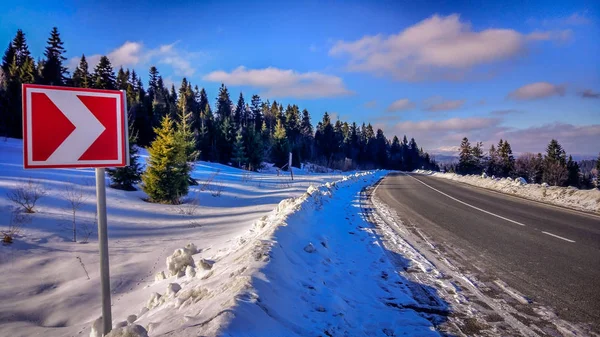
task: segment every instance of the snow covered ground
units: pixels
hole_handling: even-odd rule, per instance
[[[515,195],[529,199],[566,207],[592,212],[600,213],[600,190],[596,189],[590,190],[582,190],[572,187],[567,187],[547,186],[547,184],[527,184],[523,178],[494,178],[485,176],[473,175],[461,175],[453,173],[444,173],[421,170],[414,170],[415,173],[430,175],[436,177],[452,180],[501,192]]]
[[[114,336],[143,336],[146,329],[149,336],[357,336],[437,335],[429,321],[417,314],[408,281],[395,272],[374,229],[362,216],[361,190],[377,181],[385,172],[366,172],[345,176],[333,174],[310,174],[305,170],[295,170],[295,179],[270,173],[252,173],[217,164],[198,162],[192,175],[201,185],[192,187],[185,205],[163,205],[146,203],[142,191],[128,192],[107,188],[110,264]],[[100,312],[99,258],[96,237],[94,172],[88,169],[22,170],[22,142],[10,139],[0,143],[0,229],[4,230],[9,222],[12,204],[5,194],[29,178],[45,187],[46,194],[37,204],[35,213],[12,244],[0,245],[0,336],[96,336]],[[85,202],[77,213],[78,243],[71,242],[72,218],[65,195],[66,187],[81,194]],[[81,243],[88,233],[90,243]]]
[[[22,170],[22,144],[21,140],[0,141],[0,230],[5,230],[10,218],[11,203],[5,194],[30,178],[40,183],[48,194],[39,200],[32,222],[25,225],[23,231],[11,245],[0,245],[0,336],[77,336],[89,334],[90,325],[100,314],[99,260],[95,219],[95,187],[93,169]],[[340,179],[341,175],[328,174],[322,175],[296,172],[294,182],[287,176],[272,174],[252,173],[213,163],[198,162],[193,175],[201,184],[191,188],[187,204],[179,206],[152,204],[142,201],[145,195],[142,191],[128,192],[107,188],[111,284],[113,293],[113,318],[122,320],[148,300],[147,286],[154,284],[154,275],[165,267],[165,260],[174,250],[192,242],[202,249],[204,255],[214,258],[228,252],[237,245],[235,239],[249,230],[256,219],[267,214],[283,199],[300,195],[310,186]],[[78,241],[82,241],[86,226],[92,231],[88,244],[71,242],[70,221],[71,217],[64,194],[67,185],[84,195],[85,202],[77,214],[79,232]]]
[[[141,291],[147,298],[136,311],[123,313],[120,319],[124,320],[128,314],[142,313],[136,323],[149,328],[149,335],[196,336],[397,336],[404,335],[437,336],[430,322],[408,308],[417,305],[402,278],[395,274],[373,229],[361,216],[361,189],[378,181],[386,172],[360,173],[345,177],[340,181],[316,187],[310,186],[302,196],[281,201],[274,211],[259,219],[226,250],[215,252],[198,245],[199,251],[183,249],[174,253],[170,261],[187,261],[176,265],[182,269],[164,270],[167,280],[160,273],[157,281]],[[173,276],[178,270],[185,270],[181,277]],[[174,294],[172,288],[179,290]]]

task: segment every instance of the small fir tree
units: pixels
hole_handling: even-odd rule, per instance
[[[156,134],[156,138],[148,149],[149,157],[146,170],[142,176],[143,188],[144,192],[148,195],[150,202],[178,204],[181,197],[187,195],[189,186],[189,169],[187,164],[185,146],[181,140],[177,135],[177,131],[171,118],[167,115],[162,120],[159,128],[155,129]]]
[[[233,151],[231,160],[233,164],[241,168],[247,163],[247,159],[246,152],[244,145],[242,131],[240,126],[237,132],[235,142],[233,146]]]
[[[107,172],[111,180],[111,187],[117,189],[128,191],[135,191],[136,189],[134,185],[141,181],[142,168],[138,162],[138,149],[136,145],[137,141],[137,132],[134,131],[132,124],[130,124],[129,129],[129,166],[107,169]]]

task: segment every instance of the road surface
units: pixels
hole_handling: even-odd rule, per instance
[[[519,198],[443,179],[423,175],[394,173],[387,176],[381,183],[376,191],[376,196],[397,212],[405,224],[415,226],[426,237],[430,239],[453,260],[459,260],[462,265],[484,282],[500,279],[533,301],[552,308],[560,318],[573,322],[588,323],[597,331],[600,326],[600,217]]]

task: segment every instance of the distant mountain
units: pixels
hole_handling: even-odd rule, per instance
[[[437,154],[434,154],[430,156],[435,159],[435,161],[439,164],[447,164],[454,163],[458,162],[458,158],[459,159],[457,155]]]

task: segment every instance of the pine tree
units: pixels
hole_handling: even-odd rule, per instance
[[[226,119],[231,117],[232,113],[231,106],[232,104],[228,90],[223,83],[221,85],[217,99],[216,109],[217,107],[217,116],[220,121],[224,121]]]
[[[125,71],[122,66],[118,69],[117,76],[116,75],[115,85],[117,90],[126,90],[128,89],[129,81],[129,70]]]
[[[481,142],[477,142],[475,146],[472,147],[471,152],[472,150],[473,169],[474,173],[475,173],[479,174],[481,171],[483,167],[483,143]]]
[[[149,156],[146,170],[142,176],[143,188],[144,192],[148,195],[151,202],[178,204],[181,197],[187,195],[189,187],[189,172],[185,150],[185,145],[177,135],[177,131],[172,119],[167,115],[162,120],[159,128],[155,130],[156,134],[156,138],[148,149]]]
[[[548,145],[545,160],[551,162],[556,162],[562,165],[566,165],[566,154],[564,150],[557,140],[553,139],[552,139]]]
[[[213,145],[215,137],[214,123],[214,119],[209,105],[206,105],[200,117],[200,127],[198,131],[198,142],[201,156],[203,160],[213,161],[217,159],[217,154],[213,152]]]
[[[260,131],[251,126],[248,130],[245,144],[247,144],[246,148],[248,165],[248,170],[255,170],[260,168],[263,161],[264,155],[264,150],[263,143]]]
[[[29,58],[33,60],[27,44],[25,35],[22,30],[18,29],[16,34],[12,42],[14,57],[16,60],[16,64],[17,68],[21,68]],[[12,62],[12,59],[9,59],[8,62]]]
[[[282,167],[288,162],[289,150],[289,146],[286,133],[285,128],[281,120],[278,120],[275,129],[273,136],[273,143],[271,153],[271,157],[276,167]]]
[[[16,50],[13,46],[12,40],[8,46],[3,56],[1,68],[5,76],[8,76],[11,64],[15,58],[16,54]]]
[[[567,178],[567,182],[566,182],[568,186],[580,187],[580,169],[578,163],[575,161],[573,161],[572,156],[569,156],[566,167],[567,167],[567,173],[568,177]]]
[[[494,176],[499,175],[499,160],[497,151],[494,145],[495,144],[492,144],[488,152],[487,169],[487,174],[490,176]]]
[[[221,121],[220,130],[220,136],[218,140],[217,146],[219,153],[219,158],[221,162],[227,164],[231,157],[233,147],[233,143],[235,139],[235,133],[233,123],[230,117],[226,117]]]
[[[246,110],[246,106],[244,98],[242,92],[240,92],[236,107],[234,114],[233,120],[234,128],[237,129],[242,128],[246,126],[246,122],[247,117]]]
[[[375,140],[376,144],[376,150],[375,154],[376,164],[378,168],[387,168],[388,162],[387,164],[388,152],[388,145],[386,137],[381,129],[377,129],[376,138]]]
[[[137,139],[137,134],[133,128],[133,124],[130,124],[129,129],[129,165],[124,167],[112,168],[107,169],[107,172],[111,179],[111,187],[117,189],[128,191],[134,191],[137,189],[133,186],[141,181],[142,168],[138,161],[138,149],[136,145]]]
[[[550,185],[561,186],[567,181],[568,177],[566,158],[566,154],[564,150],[557,140],[552,139],[548,145],[544,159],[543,180]]]
[[[4,79],[2,85],[4,93],[4,99],[2,99],[1,124],[0,128],[6,130],[5,135],[16,138],[22,138],[22,115],[21,106],[22,102],[21,91],[21,84],[34,82],[37,77],[37,71],[34,60],[30,54],[24,32],[19,29],[6,51],[3,57],[2,64],[2,70],[4,74]]]
[[[196,161],[199,155],[196,142],[196,138],[192,130],[192,113],[190,112],[179,111],[178,114],[176,124],[176,136],[179,138],[180,142],[184,144],[186,160],[187,162],[192,163]]]
[[[159,86],[158,80],[160,75],[156,67],[152,66],[149,70],[148,96],[149,100],[151,104],[155,102],[156,96],[163,88]]]
[[[34,62],[32,58],[28,58],[23,65],[20,70],[19,75],[20,79],[20,83],[24,84],[28,84],[35,83],[36,81],[36,75],[35,66]]]
[[[514,162],[515,162],[511,147],[507,140],[501,141],[498,146],[498,154],[500,161],[501,173],[503,177],[508,177],[514,174]]]
[[[89,72],[89,67],[85,55],[82,55],[78,66],[73,73],[72,80],[75,87],[88,88],[91,86],[91,75]]]
[[[63,42],[60,37],[57,27],[53,27],[51,34],[47,42],[47,46],[44,54],[46,58],[44,64],[42,71],[42,83],[50,85],[64,85],[68,79],[67,74],[67,68],[63,66],[63,62],[67,60],[63,55],[66,51],[63,46]]]
[[[470,174],[472,170],[473,166],[472,149],[469,141],[467,137],[463,137],[459,150],[459,157],[458,172],[461,174]]]
[[[262,126],[263,119],[262,112],[262,104],[261,99],[259,95],[253,95],[251,101],[251,118],[253,122],[255,130],[260,130]]]
[[[248,159],[246,155],[246,151],[244,145],[242,132],[242,128],[240,127],[237,132],[232,154],[231,162],[235,165],[240,168],[245,167]]]
[[[392,169],[399,170],[401,167],[401,146],[399,138],[395,135],[393,138],[390,148],[390,168]]]
[[[205,112],[205,114],[207,110],[212,113],[208,99],[206,92],[204,88],[202,88],[200,92],[200,96],[199,101],[200,111]]]
[[[107,56],[102,56],[98,64],[94,70],[92,77],[93,87],[97,89],[105,89],[112,90],[116,89],[115,79],[115,75],[110,61]]]

